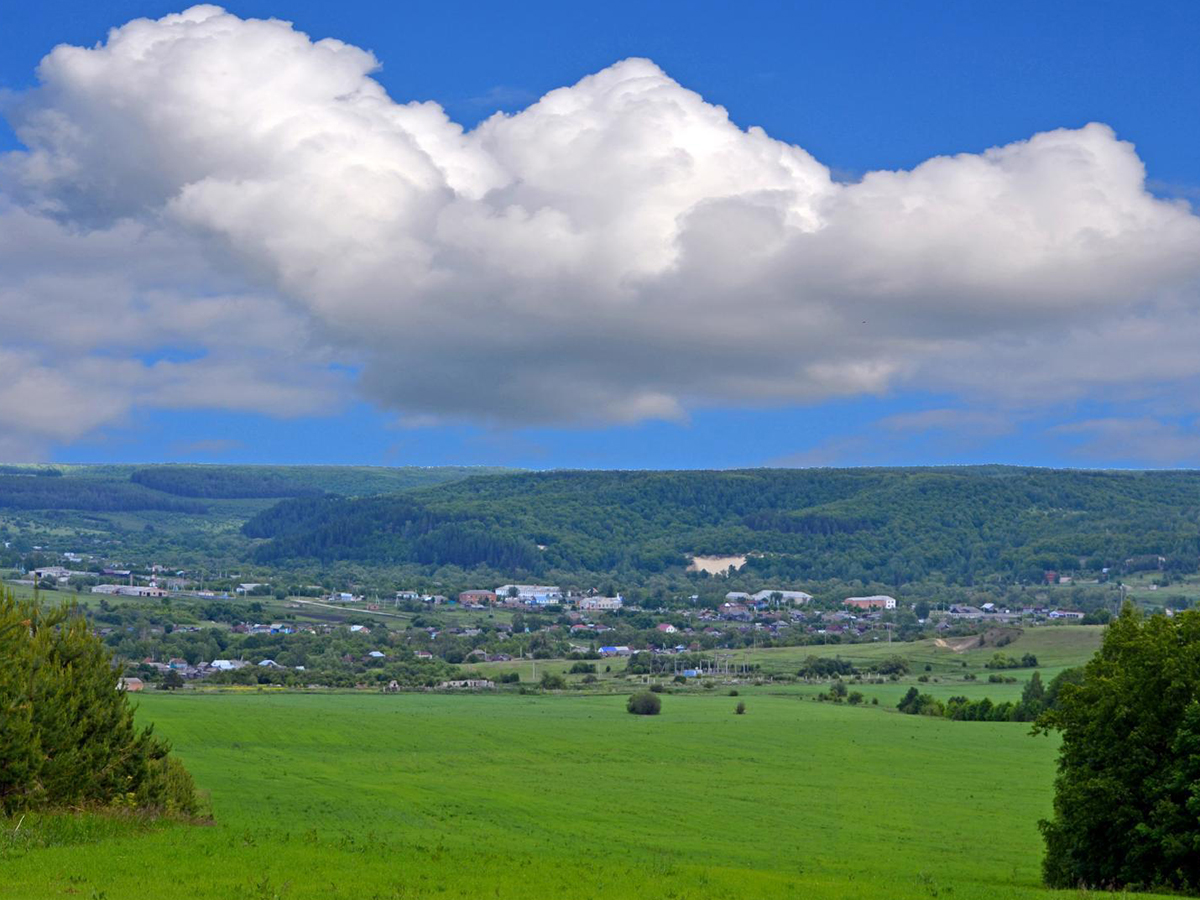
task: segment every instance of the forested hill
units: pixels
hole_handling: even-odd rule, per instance
[[[267,540],[255,549],[259,562],[351,559],[369,563],[482,564],[519,574],[653,572],[684,565],[689,554],[750,554],[749,567],[765,577],[877,581],[897,585],[931,577],[965,585],[990,574],[1021,581],[1040,581],[1045,570],[1124,570],[1163,565],[1177,571],[1194,571],[1200,554],[1200,472],[1115,472],[958,466],[954,468],[773,470],[657,472],[548,472],[472,478],[392,498],[287,500],[246,523],[246,535]]]

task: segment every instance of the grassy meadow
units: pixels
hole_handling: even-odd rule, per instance
[[[738,717],[725,691],[664,696],[663,715],[649,719],[626,714],[623,696],[467,695],[269,692],[142,694],[139,715],[168,737],[212,801],[213,825],[145,825],[115,821],[30,822],[24,836],[0,835],[0,898],[80,897],[136,900],[167,896],[221,898],[461,898],[596,897],[1032,898],[1054,896],[1037,885],[1041,845],[1035,821],[1049,812],[1055,741],[1029,737],[1026,725],[954,722],[902,715],[882,705],[851,708],[762,688],[739,689],[749,711]],[[866,696],[891,696],[895,685],[867,686]]]

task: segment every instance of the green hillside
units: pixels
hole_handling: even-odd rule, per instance
[[[991,575],[1012,581],[1039,582],[1045,570],[1132,572],[1144,568],[1193,573],[1200,557],[1200,473],[1065,471],[995,467],[937,469],[757,470],[719,472],[554,472],[471,478],[412,493],[399,502],[384,498],[287,501],[247,524],[246,534],[269,540],[256,551],[259,562],[351,559],[371,563],[483,564],[539,577],[546,572],[647,574],[684,566],[690,554],[748,554],[747,572],[766,578],[859,581],[898,585],[929,578],[966,585]]]

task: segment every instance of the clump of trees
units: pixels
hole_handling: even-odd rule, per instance
[[[661,710],[661,700],[658,695],[649,691],[642,691],[629,696],[627,703],[627,711],[632,714],[639,715],[658,715]]]
[[[112,667],[108,652],[75,608],[66,605],[45,613],[36,600],[17,601],[10,592],[0,598],[0,811],[6,814],[37,809],[96,806],[131,808],[193,816],[200,809],[193,780],[164,740],[153,735],[151,728],[138,729],[125,692],[118,689],[120,670]]]
[[[988,669],[997,669],[1037,668],[1038,664],[1037,657],[1031,653],[1026,653],[1020,658],[1013,657],[998,651],[984,666]]]
[[[896,706],[901,712],[917,715],[941,716],[957,721],[1020,722],[1033,721],[1056,702],[1062,685],[1077,677],[1074,670],[1067,670],[1056,677],[1048,689],[1043,683],[1039,673],[1035,671],[1023,690],[1021,700],[1017,702],[1008,701],[997,703],[986,697],[978,700],[971,700],[965,696],[955,696],[948,699],[944,704],[929,694],[920,693],[916,687],[911,688]]]
[[[1042,876],[1049,887],[1154,888],[1190,893],[1200,893],[1200,612],[1144,618],[1129,604],[1107,628],[1102,646],[1077,678],[1057,686],[1056,705],[1039,717],[1034,733],[1062,732],[1052,818],[1039,823],[1047,846]]]

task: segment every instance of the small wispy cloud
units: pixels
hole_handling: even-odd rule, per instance
[[[1149,464],[1167,466],[1200,464],[1200,435],[1195,422],[1164,421],[1149,417],[1106,417],[1059,425],[1049,430],[1051,434],[1080,439],[1072,448],[1073,454],[1088,460],[1123,461],[1133,465]]]

